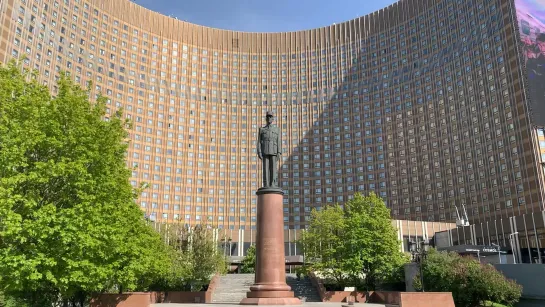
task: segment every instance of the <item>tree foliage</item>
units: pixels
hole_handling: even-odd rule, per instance
[[[242,273],[255,273],[256,257],[256,246],[253,244],[248,248],[247,253],[242,262],[242,270],[241,268]]]
[[[110,115],[106,113],[106,98],[100,97],[93,103],[89,102],[89,92],[72,83],[68,77],[62,74],[59,80],[57,97],[51,97],[47,88],[34,81],[30,73],[21,73],[21,68],[13,63],[0,69],[0,290],[7,294],[20,296],[36,305],[47,306],[51,301],[75,299],[83,301],[86,293],[113,290],[128,290],[145,287],[153,276],[168,271],[168,248],[145,222],[141,211],[134,201],[138,194],[129,183],[130,173],[125,161],[128,122],[123,119],[121,112]]]
[[[303,234],[302,242],[306,259],[311,263],[311,269],[319,272],[325,277],[341,287],[348,285],[362,285],[368,289],[373,289],[390,279],[406,261],[406,256],[401,252],[396,230],[391,221],[390,212],[381,198],[370,192],[369,196],[357,194],[341,208],[339,204],[325,207],[322,211],[313,210],[309,227]]]
[[[471,257],[462,257],[456,253],[452,252],[438,252],[432,249],[424,261],[422,269],[423,272],[425,291],[448,292],[452,292],[456,306],[467,307],[471,307],[478,306],[486,301],[490,301],[507,305],[512,306],[520,299],[522,288],[513,281],[507,279],[491,265],[487,264],[483,264]],[[416,286],[421,287],[418,283]]]

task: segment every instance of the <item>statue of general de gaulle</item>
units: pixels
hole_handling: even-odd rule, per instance
[[[262,160],[263,180],[263,187],[267,188],[278,187],[278,163],[282,152],[280,138],[280,131],[278,127],[273,124],[274,120],[274,114],[269,111],[266,114],[266,125],[260,128],[258,133],[257,152],[259,159]]]

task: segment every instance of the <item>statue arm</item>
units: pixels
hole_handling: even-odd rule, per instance
[[[278,147],[277,145],[278,151],[278,155],[281,155],[282,153],[282,145],[280,135],[280,130],[278,130],[277,137],[277,141]]]
[[[257,146],[257,154],[260,159],[261,159],[262,155],[261,148],[261,132],[260,134],[261,129],[260,127],[258,131]]]

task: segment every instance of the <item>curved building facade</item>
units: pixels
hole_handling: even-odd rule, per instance
[[[148,216],[157,221],[180,220],[190,224],[205,222],[224,229],[254,229],[256,210],[255,190],[261,185],[261,167],[256,155],[257,132],[268,110],[276,113],[283,149],[279,180],[286,193],[284,207],[286,228],[303,229],[313,208],[347,200],[356,192],[374,191],[385,199],[395,219],[431,221],[455,221],[455,206],[466,205],[471,221],[478,222],[543,210],[543,182],[535,130],[530,120],[514,3],[510,0],[403,0],[369,15],[331,26],[306,31],[279,33],[249,33],[214,29],[181,21],[147,10],[127,0],[4,0],[0,5],[0,62],[26,55],[25,66],[38,70],[41,80],[55,91],[54,82],[61,70],[68,71],[79,84],[93,81],[92,95],[102,93],[109,97],[109,113],[121,108],[134,125],[130,133],[129,165],[134,167],[132,184],[150,184],[138,201]]]

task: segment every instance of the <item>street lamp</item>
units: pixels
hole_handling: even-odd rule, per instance
[[[231,258],[230,260],[231,254],[231,243],[232,239],[229,237],[228,239],[225,235],[225,237],[221,239],[223,246],[224,253],[224,257],[227,258],[227,244],[229,244],[229,259],[226,261],[227,269],[228,272],[231,264]]]
[[[420,279],[422,287],[422,292],[425,292],[424,285],[423,273],[422,268],[422,261],[426,258],[429,251],[430,243],[429,245],[429,240],[424,240],[422,241],[416,241],[418,242],[410,241],[409,244],[409,250],[412,256],[412,260],[419,265],[420,277]]]
[[[223,239],[221,239],[223,246],[224,252],[224,256],[227,256],[227,243],[229,243],[229,247],[231,247],[231,243],[232,239],[230,238],[227,239],[225,236]]]
[[[230,238],[228,239],[229,245],[229,254],[230,258],[232,254],[232,244],[231,246],[232,239]]]

